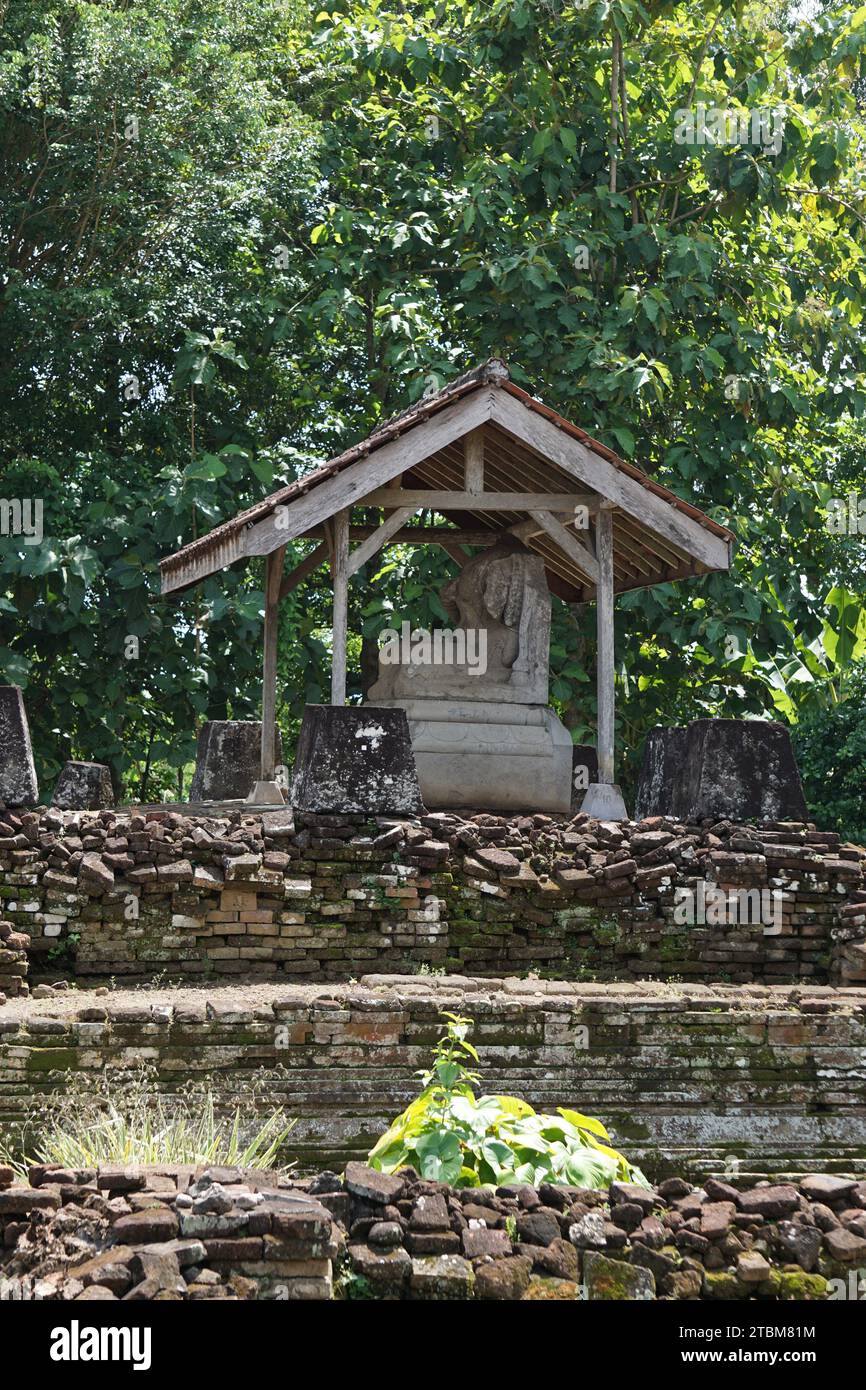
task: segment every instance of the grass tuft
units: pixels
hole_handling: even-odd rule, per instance
[[[54,1163],[74,1169],[105,1165],[207,1164],[287,1171],[294,1165],[278,1162],[278,1157],[296,1121],[277,1108],[262,1120],[254,1089],[228,1113],[218,1114],[212,1091],[185,1088],[169,1098],[154,1089],[150,1073],[143,1068],[132,1074],[124,1073],[122,1083],[112,1073],[105,1073],[97,1090],[93,1091],[93,1078],[71,1078],[65,1094],[43,1098],[30,1112],[16,1144],[0,1142],[0,1162],[9,1163],[25,1178],[28,1165]]]

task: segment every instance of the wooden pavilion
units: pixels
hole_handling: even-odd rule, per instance
[[[543,557],[550,591],[569,603],[596,602],[598,642],[598,778],[600,784],[614,784],[614,602],[616,593],[730,568],[732,533],[515,385],[502,361],[494,358],[385,423],[368,438],[161,561],[162,595],[178,594],[220,570],[243,560],[265,556],[265,593],[261,781],[274,782],[278,610],[281,599],[325,562],[330,562],[333,590],[332,704],[345,705],[348,580],[382,547],[395,544],[441,545],[459,567],[469,558],[465,547],[491,546],[507,532]],[[317,544],[289,573],[283,574],[287,543],[303,538]],[[379,525],[353,525],[352,508],[378,509]],[[409,523],[422,510],[448,521],[431,526]]]

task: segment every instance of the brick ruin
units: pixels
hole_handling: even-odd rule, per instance
[[[0,954],[6,994],[18,992],[24,950],[34,967],[69,963],[76,977],[148,977],[344,980],[369,971],[408,972],[426,969],[498,977],[535,973],[548,978],[619,980],[674,977],[735,983],[866,983],[866,851],[803,823],[689,825],[662,816],[624,826],[576,818],[431,815],[405,821],[349,816],[233,813],[224,817],[43,810],[0,816],[0,901],[7,939]],[[691,889],[700,908],[702,884],[753,897],[751,920],[715,923],[711,906],[697,922],[678,921],[678,890]],[[771,925],[760,909],[760,895],[779,914]]]
[[[298,1119],[290,1149],[309,1169],[364,1156],[392,1118],[418,1093],[417,1072],[428,1064],[444,1010],[470,1015],[486,1091],[518,1094],[546,1113],[575,1103],[604,1121],[628,1156],[654,1174],[717,1172],[736,1156],[746,1171],[848,1166],[866,1161],[866,993],[824,986],[584,985],[550,981],[370,976],[346,985],[209,985],[163,990],[65,991],[48,999],[10,1002],[0,1014],[0,1124],[12,1127],[23,1118],[33,1098],[53,1090],[68,1075],[102,1077],[112,1067],[119,1082],[145,1059],[165,1095],[189,1086],[211,1087],[229,1109],[247,1094],[254,1078],[266,1083],[252,1100],[264,1113],[276,1105]]]
[[[2,1297],[334,1298],[827,1298],[866,1258],[866,926],[866,851],[804,822],[690,824],[667,816],[621,825],[574,817],[434,814],[405,819],[239,811],[209,816],[150,810],[61,811],[0,811],[0,1131],[15,1132],[35,1100],[61,1091],[69,1077],[124,1077],[145,1062],[161,1094],[208,1087],[227,1112],[257,1079],[256,1103],[298,1118],[287,1147],[304,1176],[271,1180],[296,1202],[326,1212],[285,1251],[276,1201],[247,1174],[33,1171],[28,1189],[0,1170],[1,1278],[24,1280]],[[655,1181],[629,1194],[546,1189],[468,1195],[409,1175],[388,1180],[359,1164],[390,1119],[413,1098],[446,1009],[472,1016],[485,1090],[521,1095],[541,1111],[574,1104],[605,1121],[617,1145]],[[77,1261],[58,1261],[56,1234],[75,1217]],[[741,906],[721,921],[706,907],[715,888]],[[186,1229],[189,1198],[214,1229]],[[686,890],[697,914],[680,912]],[[132,1216],[139,1239],[123,1234]]]

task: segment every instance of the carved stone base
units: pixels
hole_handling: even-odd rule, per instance
[[[419,699],[377,703],[397,705],[406,710],[422,795],[427,808],[470,807],[477,810],[566,812],[571,806],[572,740],[554,711],[546,707],[495,702]]]

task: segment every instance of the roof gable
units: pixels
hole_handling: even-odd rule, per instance
[[[514,384],[500,359],[492,359],[385,422],[372,434],[314,471],[275,492],[160,563],[163,593],[177,592],[243,558],[266,554],[326,523],[336,512],[363,502],[366,496],[399,477],[414,487],[460,489],[461,439],[483,425],[490,443],[485,485],[489,490],[549,493],[572,492],[583,498],[589,488],[602,506],[614,508],[615,544],[619,565],[615,587],[625,589],[728,567],[733,534]],[[545,555],[550,577],[560,576],[571,598],[591,597],[592,575],[575,562],[574,546],[554,543],[548,533],[535,533],[524,542]],[[514,529],[515,516],[484,509],[482,493],[478,506],[450,518],[497,532]],[[400,505],[400,489],[394,488],[394,506]],[[523,524],[532,522],[532,509],[527,509]]]

